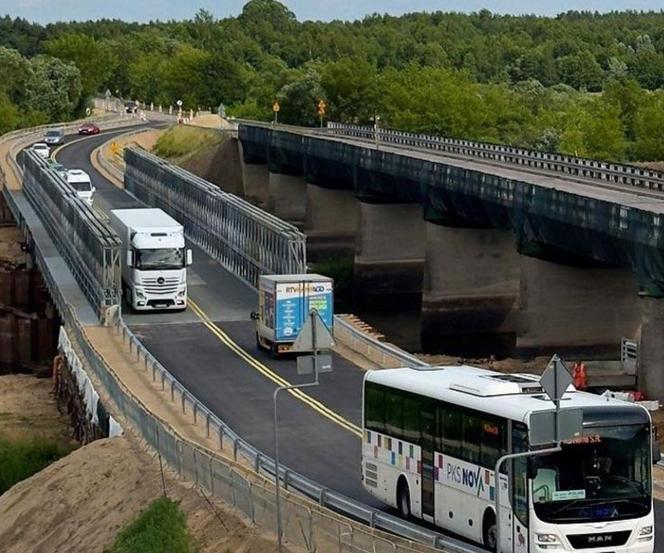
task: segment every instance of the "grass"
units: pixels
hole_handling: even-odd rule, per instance
[[[48,465],[69,453],[70,449],[53,440],[38,438],[14,440],[10,440],[0,435],[0,495],[6,491],[15,484],[27,478],[40,471]]]
[[[171,159],[188,157],[196,153],[202,149],[222,142],[224,138],[222,134],[214,130],[187,126],[176,126],[163,133],[158,139],[154,148],[154,153],[162,157]]]
[[[185,518],[177,503],[167,498],[163,497],[156,500],[131,523],[118,534],[109,553],[192,553],[196,550],[187,531]]]

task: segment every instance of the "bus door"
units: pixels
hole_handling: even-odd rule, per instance
[[[434,502],[434,453],[436,430],[436,420],[434,406],[430,405],[421,412],[421,427],[422,431],[421,448],[421,479],[422,483],[421,488],[421,496],[422,512],[432,523],[435,515]]]
[[[527,470],[528,462],[526,458],[513,460],[510,464],[510,479],[511,487],[509,495],[512,509],[512,540],[513,548],[509,550],[518,553],[529,553],[529,516],[528,483]],[[523,423],[512,422],[511,435],[511,453],[518,453],[528,451],[527,427]]]

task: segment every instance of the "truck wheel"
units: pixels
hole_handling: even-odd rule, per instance
[[[131,291],[127,286],[123,287],[123,293],[127,310],[127,313],[133,313],[134,311],[132,303],[132,300]]]
[[[256,332],[255,336],[257,349],[262,350],[264,350],[265,349],[260,340],[258,333]]]

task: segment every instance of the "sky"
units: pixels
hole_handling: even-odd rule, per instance
[[[280,0],[294,12],[299,20],[354,20],[373,13],[388,13],[396,15],[417,11],[451,11],[472,12],[485,8],[495,13],[553,15],[570,10],[585,10],[605,12],[615,10],[663,10],[664,6],[663,0],[550,0],[546,2],[535,2],[529,0],[314,0]],[[234,16],[240,13],[245,0],[195,0],[191,2],[184,0],[38,0],[0,0],[0,13],[42,23],[64,20],[83,20],[105,18],[115,18],[131,21],[141,21],[191,18],[199,8],[204,8],[218,17]]]

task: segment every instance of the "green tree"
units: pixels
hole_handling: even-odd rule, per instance
[[[330,107],[329,116],[332,119],[345,122],[356,122],[367,123],[376,112],[378,104],[378,75],[376,69],[365,60],[348,58],[344,58],[336,62],[326,64],[322,69],[321,84]]]
[[[99,44],[93,37],[80,33],[68,33],[47,41],[44,45],[45,52],[66,62],[72,62],[80,71],[83,96],[90,96],[101,91],[101,87],[110,74],[115,63],[109,50],[101,48]]]
[[[584,88],[590,91],[600,91],[603,79],[603,70],[593,55],[588,50],[584,50],[576,54],[572,54],[558,59],[558,69],[562,82],[578,89]]]
[[[72,64],[67,64],[58,59],[45,56],[37,56],[30,62],[31,70],[26,85],[26,103],[32,110],[44,113],[50,121],[61,121],[69,119],[76,113],[76,109],[80,106],[82,89],[81,76],[77,67]]]

